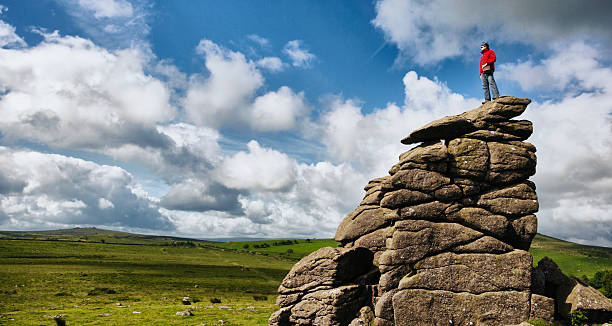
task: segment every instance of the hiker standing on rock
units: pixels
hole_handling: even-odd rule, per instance
[[[498,98],[500,95],[495,81],[493,75],[495,68],[494,62],[496,61],[496,56],[493,50],[489,50],[489,45],[487,42],[483,42],[480,48],[481,52],[480,65],[480,77],[482,82],[482,86],[484,93],[485,102],[484,103],[491,100],[491,95],[489,89],[490,88],[494,100]]]

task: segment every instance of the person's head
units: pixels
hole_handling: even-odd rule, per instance
[[[486,42],[484,42],[482,43],[480,48],[481,52],[483,52],[489,49],[489,44]]]

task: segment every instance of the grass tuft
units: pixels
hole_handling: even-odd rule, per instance
[[[92,296],[106,294],[113,294],[117,293],[116,291],[109,288],[105,288],[97,287],[89,291],[87,295]]]

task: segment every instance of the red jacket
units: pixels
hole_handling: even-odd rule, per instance
[[[483,70],[482,66],[486,63],[488,63],[491,67],[493,72],[495,70],[495,66],[494,63],[496,60],[496,56],[494,52],[494,51],[489,49],[483,52],[481,57],[480,60],[480,74],[482,74]]]

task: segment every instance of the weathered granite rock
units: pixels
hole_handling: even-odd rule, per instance
[[[379,229],[370,233],[366,234],[355,241],[355,246],[360,247],[367,248],[372,251],[376,251],[384,249],[386,245],[386,235],[389,231],[391,227]]]
[[[359,312],[359,316],[352,320],[349,326],[368,326],[372,324],[370,323],[373,323],[375,317],[372,308],[369,306],[365,306],[361,308]]]
[[[381,190],[376,189],[377,188],[381,189],[379,185],[378,187],[375,187],[376,191],[371,191],[373,192],[366,193],[366,195],[360,204],[365,206],[368,205],[379,205],[381,199],[382,199],[385,192]]]
[[[382,185],[389,177],[387,176],[384,177],[376,178],[370,181],[364,188],[365,191],[367,191],[372,188],[378,186]]]
[[[434,191],[434,198],[437,200],[445,202],[450,202],[454,200],[457,200],[461,198],[463,194],[461,188],[458,186],[454,184],[450,184],[448,185],[442,186],[442,187]]]
[[[582,283],[578,280],[564,275],[558,266],[549,257],[545,257],[539,261],[535,271],[544,275],[544,293],[538,293],[555,299],[557,316],[567,316],[568,313],[578,310],[585,311],[589,316],[589,321],[595,323],[603,323],[612,319],[612,301],[595,289]]]
[[[491,142],[487,143],[489,148],[490,160],[490,170],[486,180],[496,185],[507,184],[522,181],[535,174],[536,161],[535,148],[533,145],[523,142],[516,142],[512,141],[507,143],[495,142]]]
[[[539,204],[534,190],[526,184],[520,184],[502,189],[489,191],[478,198],[477,205],[482,207],[495,214],[510,216],[523,216],[537,212],[539,208]]]
[[[291,310],[292,306],[288,306],[290,307],[282,307],[271,315],[268,321],[269,326],[285,326],[294,325],[290,322]]]
[[[481,140],[465,138],[458,138],[450,141],[448,146],[449,156],[449,165],[451,175],[455,177],[462,177],[471,178],[477,180],[481,180],[486,177],[489,166],[489,150],[486,142]]]
[[[525,250],[529,249],[532,240],[535,236],[537,232],[537,217],[532,214],[517,219],[511,222],[511,234],[509,237],[511,243],[517,248],[523,249]]]
[[[486,234],[490,234],[498,238],[503,239],[507,234],[509,223],[508,219],[504,216],[500,215],[496,215],[482,208],[472,207],[464,207],[457,212],[449,216],[451,221],[455,221],[463,225],[465,225]]]
[[[443,290],[455,292],[467,292],[477,294],[488,292],[511,291],[529,291],[531,280],[532,257],[527,251],[516,250],[501,255],[491,254],[463,254],[445,253],[423,259],[414,265],[416,274],[401,279],[398,289],[416,289]]]
[[[435,201],[427,203],[414,205],[412,206],[402,207],[399,214],[401,219],[412,219],[429,220],[434,221],[441,220],[445,215],[445,211],[450,205],[450,204],[439,202],[441,201]]]
[[[337,241],[345,243],[356,239],[381,228],[388,224],[393,220],[398,219],[397,211],[379,207],[368,207],[368,209],[359,210],[354,214],[349,214],[341,223],[334,238]]]
[[[451,139],[466,133],[476,130],[475,126],[467,118],[460,116],[449,116],[430,123],[421,128],[414,131],[407,137],[400,141],[404,144],[411,144],[420,142],[433,141],[443,139]]]
[[[533,126],[530,121],[522,120],[509,120],[511,121],[498,122],[492,123],[484,126],[484,129],[465,134],[464,137],[478,139],[488,141],[501,141],[522,140],[526,140],[533,133]]]
[[[452,139],[482,128],[486,126],[487,122],[491,122],[506,121],[523,113],[530,101],[529,99],[520,99],[512,97],[503,97],[493,101],[487,102],[478,108],[458,115],[445,117],[441,119],[434,121],[414,131],[407,137],[400,141],[404,144],[411,144],[420,142],[435,141],[442,139]]]
[[[513,247],[493,237],[489,236],[485,236],[467,244],[458,246],[452,249],[452,252],[459,253],[497,253],[495,254],[505,253],[513,250]]]
[[[375,309],[375,315],[380,318],[390,321],[394,321],[393,308],[393,296],[400,290],[394,289],[387,292],[380,298],[376,304]]]
[[[602,323],[612,320],[612,300],[608,299],[600,292],[593,288],[574,279],[573,286],[562,304],[557,304],[560,313],[563,313],[569,309],[569,312],[580,310],[587,312],[590,321],[596,323]],[[557,302],[562,301],[557,298]]]
[[[429,163],[444,162],[448,159],[448,154],[446,146],[440,141],[432,142],[422,144],[406,152],[401,154],[399,158],[399,164],[403,164],[407,162],[420,163]]]
[[[374,260],[374,264],[377,264],[377,260],[376,253],[386,250],[386,242],[387,234],[391,231],[392,227],[388,227],[386,228],[382,228],[367,234],[361,237],[354,242],[354,246],[366,248],[375,253]]]
[[[517,324],[529,318],[530,292],[505,291],[485,293],[481,294],[459,293],[437,290],[408,289],[401,290],[393,296],[394,325],[498,325]]]
[[[446,177],[439,172],[417,169],[411,169],[407,170],[402,170],[392,176],[391,181],[392,185],[397,188],[404,188],[429,193],[445,185],[450,184],[450,178]]]
[[[364,248],[356,247],[347,249],[343,248],[337,248],[325,247],[316,251],[305,257],[293,267],[284,279],[279,287],[279,294],[289,294],[299,292],[306,293],[320,289],[330,289],[338,285],[343,284],[367,272],[371,269],[373,256],[372,252]]]
[[[530,100],[511,97],[502,97],[468,112],[434,121],[415,131],[401,141],[406,144],[423,143],[399,155],[399,161],[390,168],[388,176],[371,180],[364,188],[365,194],[359,206],[343,220],[334,237],[344,249],[323,249],[299,262],[283,282],[277,302],[281,309],[270,318],[270,325],[363,325],[370,323],[380,326],[423,325],[516,325],[530,318],[552,319],[552,314],[561,304],[601,313],[608,308],[599,301],[594,304],[589,290],[578,286],[561,273],[545,267],[532,268],[532,256],[527,251],[537,230],[537,218],[534,214],[539,208],[535,184],[527,179],[534,174],[537,160],[535,146],[524,141],[533,133],[533,124],[524,120],[510,120],[525,111]],[[368,252],[352,253],[345,250],[364,250]]]
[[[532,294],[530,307],[531,306],[529,319],[531,320],[540,319],[551,323],[554,319],[555,308],[555,304],[554,299],[550,298],[540,295],[536,294]]]
[[[400,265],[387,269],[381,276],[379,282],[379,286],[382,291],[388,291],[397,288],[402,278],[412,272],[412,269],[410,265]]]
[[[320,325],[341,326],[349,324],[359,314],[360,310],[366,302],[365,287],[356,285],[349,285],[329,290],[323,290],[307,294],[301,301],[291,308],[291,313],[288,321],[297,325]]]
[[[482,236],[482,233],[476,231],[455,223],[434,223],[426,221],[418,221],[407,220],[396,223],[395,230],[392,237],[387,240],[387,250],[379,257],[379,265],[397,265],[414,263],[427,256],[438,253],[458,245],[467,243]]]

